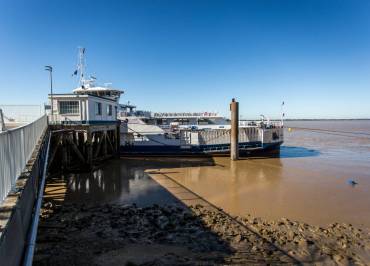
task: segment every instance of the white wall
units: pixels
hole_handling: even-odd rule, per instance
[[[89,95],[74,95],[70,94],[66,95],[53,95],[53,120],[56,121],[109,121],[117,121],[117,116],[115,107],[119,108],[118,107],[118,103],[114,102],[107,99],[100,98]],[[79,112],[76,114],[71,114],[63,115],[59,114],[59,101],[79,101]],[[96,103],[101,103],[102,107],[102,111],[101,115],[96,115]],[[108,104],[112,106],[112,115],[108,116],[107,108]]]
[[[97,121],[101,120],[102,121],[115,121],[117,116],[116,112],[115,107],[118,107],[118,104],[115,102],[103,99],[101,99],[94,97],[89,97],[88,104],[88,116],[90,121],[92,120]],[[97,115],[96,112],[96,103],[101,103],[102,106],[101,115]],[[108,104],[112,106],[112,115],[108,116],[107,108]]]
[[[57,96],[53,96],[53,113],[52,120],[57,121],[78,121],[85,120],[83,116],[81,116],[83,108],[81,103],[84,99],[86,97],[82,97],[70,96],[71,97],[65,96],[59,96],[55,95]],[[70,114],[66,115],[62,114],[59,114],[59,101],[79,101],[79,113],[77,114]]]

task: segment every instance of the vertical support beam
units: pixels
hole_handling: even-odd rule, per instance
[[[63,170],[67,169],[68,162],[67,147],[67,136],[65,132],[61,132],[60,134],[62,134],[62,142],[61,140],[62,146],[62,168]]]
[[[87,151],[87,147],[86,147],[88,139],[87,131],[86,129],[83,133],[83,137],[82,139],[83,141],[82,146],[82,150],[85,157],[85,158],[89,159],[86,157],[88,156]]]
[[[99,157],[101,147],[104,139],[104,135],[100,132],[96,131],[94,134],[95,136],[94,140],[95,144],[95,151],[94,156],[95,158]]]
[[[115,132],[111,130],[110,130],[108,131],[107,132],[106,137],[106,141],[108,142],[111,152],[110,156],[111,155],[116,155],[116,149],[114,145],[114,136],[113,138],[114,134],[111,132]]]
[[[86,143],[87,149],[87,159],[88,159],[87,161],[90,167],[92,167],[93,157],[93,153],[92,138],[92,134],[89,128],[87,130],[87,139]]]
[[[230,159],[233,160],[238,160],[239,158],[239,107],[239,103],[235,101],[234,97],[230,105],[231,117],[231,124],[230,145]]]
[[[69,140],[71,149],[72,149],[81,161],[81,162],[85,163],[85,159],[81,152],[80,152],[79,148],[73,141],[73,139],[71,139]]]
[[[52,141],[53,136],[55,140],[56,137],[57,140],[54,145],[54,148],[50,157],[49,158],[48,168],[49,167],[51,166],[57,153],[58,149],[62,144],[62,133],[55,133],[51,134],[51,141]],[[51,150],[53,146],[53,142],[51,142],[52,144],[51,148]]]
[[[118,124],[115,131],[116,152],[119,157],[120,149],[120,127],[121,123],[119,119]]]
[[[84,133],[82,132],[77,132],[78,136],[77,134],[78,138],[78,142],[77,143],[78,147],[82,152],[84,154],[83,148],[84,144]]]
[[[107,155],[107,132],[105,129],[102,133],[102,137],[101,141],[103,141],[103,149],[104,159]]]

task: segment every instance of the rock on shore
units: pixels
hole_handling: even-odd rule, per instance
[[[363,265],[370,263],[370,237],[369,232],[344,224],[332,224],[327,229],[284,219],[277,221],[269,221],[251,217],[232,217],[220,210],[206,208],[199,205],[190,208],[178,205],[160,206],[156,205],[142,208],[135,205],[114,205],[88,206],[81,204],[66,204],[60,207],[54,206],[50,201],[44,204],[39,230],[34,263],[38,265],[231,265],[289,264],[346,265],[356,264]]]

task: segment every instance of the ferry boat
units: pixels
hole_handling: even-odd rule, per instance
[[[104,124],[120,123],[120,154],[125,155],[194,155],[199,154],[210,155],[226,155],[230,153],[230,121],[216,113],[212,112],[184,113],[165,112],[159,113],[136,110],[136,106],[129,103],[125,104],[119,104],[119,100],[124,90],[114,89],[109,86],[96,86],[94,76],[86,80],[84,72],[85,67],[84,60],[85,49],[80,47],[77,70],[73,74],[80,74],[79,82],[80,86],[74,90],[72,94],[62,94],[49,96],[54,107],[51,116],[51,120],[65,123]],[[239,121],[239,150],[240,154],[256,151],[279,150],[284,138],[283,131],[283,120],[273,122],[263,117],[260,121]]]
[[[168,155],[172,154],[181,155],[209,154],[210,155],[227,155],[230,151],[230,121],[214,112],[188,113],[158,113],[147,111],[137,111],[136,106],[129,104],[120,105],[120,110],[118,114],[118,119],[121,120],[121,154],[128,155],[132,154],[139,155]],[[283,121],[277,121],[273,122],[263,117],[260,121],[239,121],[239,153],[245,154],[256,151],[279,150],[284,138],[283,131]]]

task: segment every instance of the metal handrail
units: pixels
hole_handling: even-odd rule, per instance
[[[42,116],[42,117],[33,122],[26,125],[5,131],[0,133],[0,203],[3,201],[13,186],[29,160],[36,145],[47,126],[47,116]]]
[[[29,240],[27,244],[26,249],[23,266],[32,266],[33,259],[36,242],[38,226],[41,207],[43,196],[48,165],[49,150],[50,146],[51,136],[52,133],[50,132],[48,139],[47,147],[46,152],[43,170],[41,183],[39,189],[38,196],[36,204],[35,212],[33,217]]]

